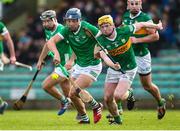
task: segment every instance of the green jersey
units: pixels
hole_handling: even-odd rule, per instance
[[[130,70],[135,68],[137,66],[135,61],[135,57],[133,49],[131,45],[131,41],[130,37],[133,33],[135,29],[136,28],[132,25],[125,25],[125,26],[117,28],[116,29],[115,35],[116,35],[114,39],[110,39],[103,35],[99,36],[97,39],[101,44],[104,48],[106,48],[108,52],[116,62],[120,62],[118,63],[120,64],[122,69],[126,71],[126,70]]]
[[[3,50],[3,35],[5,35],[8,31],[5,25],[1,22],[0,23],[0,54],[2,54]]]
[[[137,22],[143,22],[152,21],[151,17],[147,14],[143,12],[140,11],[135,17],[133,17],[131,16],[130,11],[127,11],[123,16],[123,24],[128,25],[133,24]],[[146,43],[142,43],[140,44],[133,44],[133,48],[135,53],[135,56],[144,56],[149,53],[149,51],[147,47],[149,45]],[[137,38],[143,37],[148,35],[147,30],[144,28],[140,29],[139,31],[135,32],[135,34],[131,36],[133,36]]]
[[[100,63],[100,60],[94,58],[94,48],[96,44],[96,41],[94,40],[86,34],[83,28],[87,28],[88,29],[96,36],[99,30],[94,26],[87,22],[83,21],[81,21],[80,26],[77,32],[74,32],[70,31],[68,27],[66,26],[63,30],[59,32],[59,35],[60,37],[68,40],[71,47],[75,54],[77,58],[76,62],[79,66],[84,67],[86,67],[92,65],[96,65]]]
[[[68,43],[70,43],[66,40],[65,40],[58,42],[56,45],[56,46],[60,55],[61,63],[64,67],[65,64],[69,59],[72,54],[72,50]],[[60,24],[59,23],[54,31],[52,31],[45,29],[45,31],[46,39],[48,40],[55,35],[60,31],[62,30],[64,26]]]

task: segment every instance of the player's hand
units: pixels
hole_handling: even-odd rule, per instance
[[[132,43],[134,44],[138,43],[138,39],[135,37],[130,37]]]
[[[119,70],[121,67],[119,63],[117,62],[116,62],[113,67],[115,70]]]
[[[104,49],[105,53],[108,54],[108,53],[107,49]]]
[[[94,58],[96,59],[100,59],[101,58],[100,53],[101,52],[96,52],[98,53],[94,54]]]
[[[43,66],[43,61],[41,61],[39,60],[36,66],[38,70],[41,70]]]
[[[53,62],[55,66],[58,66],[60,63],[60,58],[59,54],[54,54],[54,57]]]
[[[159,30],[163,30],[162,22],[160,20],[159,23],[157,25],[157,29]]]
[[[11,64],[15,64],[16,60],[16,57],[15,56],[11,56],[10,58],[10,62]]]
[[[69,70],[73,67],[73,62],[72,61],[68,61],[65,65],[65,67],[68,71]]]

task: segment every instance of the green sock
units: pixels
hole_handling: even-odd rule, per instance
[[[128,98],[129,100],[132,96],[132,91],[131,90],[127,91],[129,92]]]
[[[61,103],[63,103],[63,104],[67,102],[69,100],[64,96],[63,95],[60,99]]]
[[[115,122],[119,124],[122,123],[122,120],[119,115],[118,116],[114,116],[114,118]]]
[[[82,120],[85,121],[89,121],[89,117],[85,114],[84,114],[82,115],[81,116]]]
[[[88,103],[92,106],[93,109],[97,108],[99,104],[98,103],[95,99],[91,99],[93,100]]]
[[[122,108],[122,102],[120,100],[118,103],[117,101],[118,110],[121,110]]]
[[[162,106],[164,103],[163,99],[161,98],[159,102],[158,100],[158,106]]]

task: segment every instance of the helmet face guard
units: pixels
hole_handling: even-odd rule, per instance
[[[64,19],[64,20],[71,19],[81,19],[81,11],[77,8],[70,8],[66,13]]]
[[[44,11],[41,15],[40,18],[42,21],[45,20],[49,19],[56,18],[56,12],[53,10],[46,10],[48,11]]]

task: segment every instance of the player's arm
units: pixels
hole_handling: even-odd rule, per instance
[[[51,39],[46,42],[46,44],[49,50],[53,52],[54,54],[54,64],[56,65],[60,64],[60,55],[56,47],[56,43],[57,43],[62,40],[63,40],[62,36],[61,36],[57,34],[56,35],[51,38]]]
[[[37,64],[37,68],[40,70],[42,67],[42,63],[44,63],[44,60],[47,55],[47,54],[49,50],[46,44],[44,45],[38,60]]]
[[[119,70],[120,68],[120,64],[117,62],[115,65],[111,60],[106,54],[104,51],[100,51],[99,54],[102,59],[103,59],[107,66],[108,65],[110,67],[116,69],[114,70]]]
[[[132,37],[131,36],[131,40],[133,44],[140,43],[145,43],[143,42],[149,43],[159,40],[159,33],[156,31],[155,33],[149,34],[146,36],[140,38]]]
[[[72,52],[72,54],[70,58],[66,63],[65,66],[67,70],[70,70],[74,64],[74,62],[76,58],[76,56],[74,52]]]
[[[159,40],[159,34],[157,30],[155,29],[150,28],[146,28],[146,30],[148,34],[147,36],[141,37],[140,38],[132,37],[131,41],[132,39],[132,43],[136,44],[137,43],[149,43]],[[154,23],[152,22],[154,21],[150,20],[147,22]]]
[[[97,45],[95,45],[94,52],[94,58],[98,59],[102,58],[100,56],[100,52],[101,48]]]
[[[143,28],[150,28],[160,30],[164,29],[163,28],[162,23],[160,20],[158,24],[156,24],[149,22],[141,22],[133,24],[135,28],[135,32],[138,31]]]
[[[10,53],[10,60],[12,64],[13,62],[13,65],[16,61],[16,57],[15,54],[14,44],[11,37],[9,32],[7,31],[3,36],[4,41],[6,42]]]

